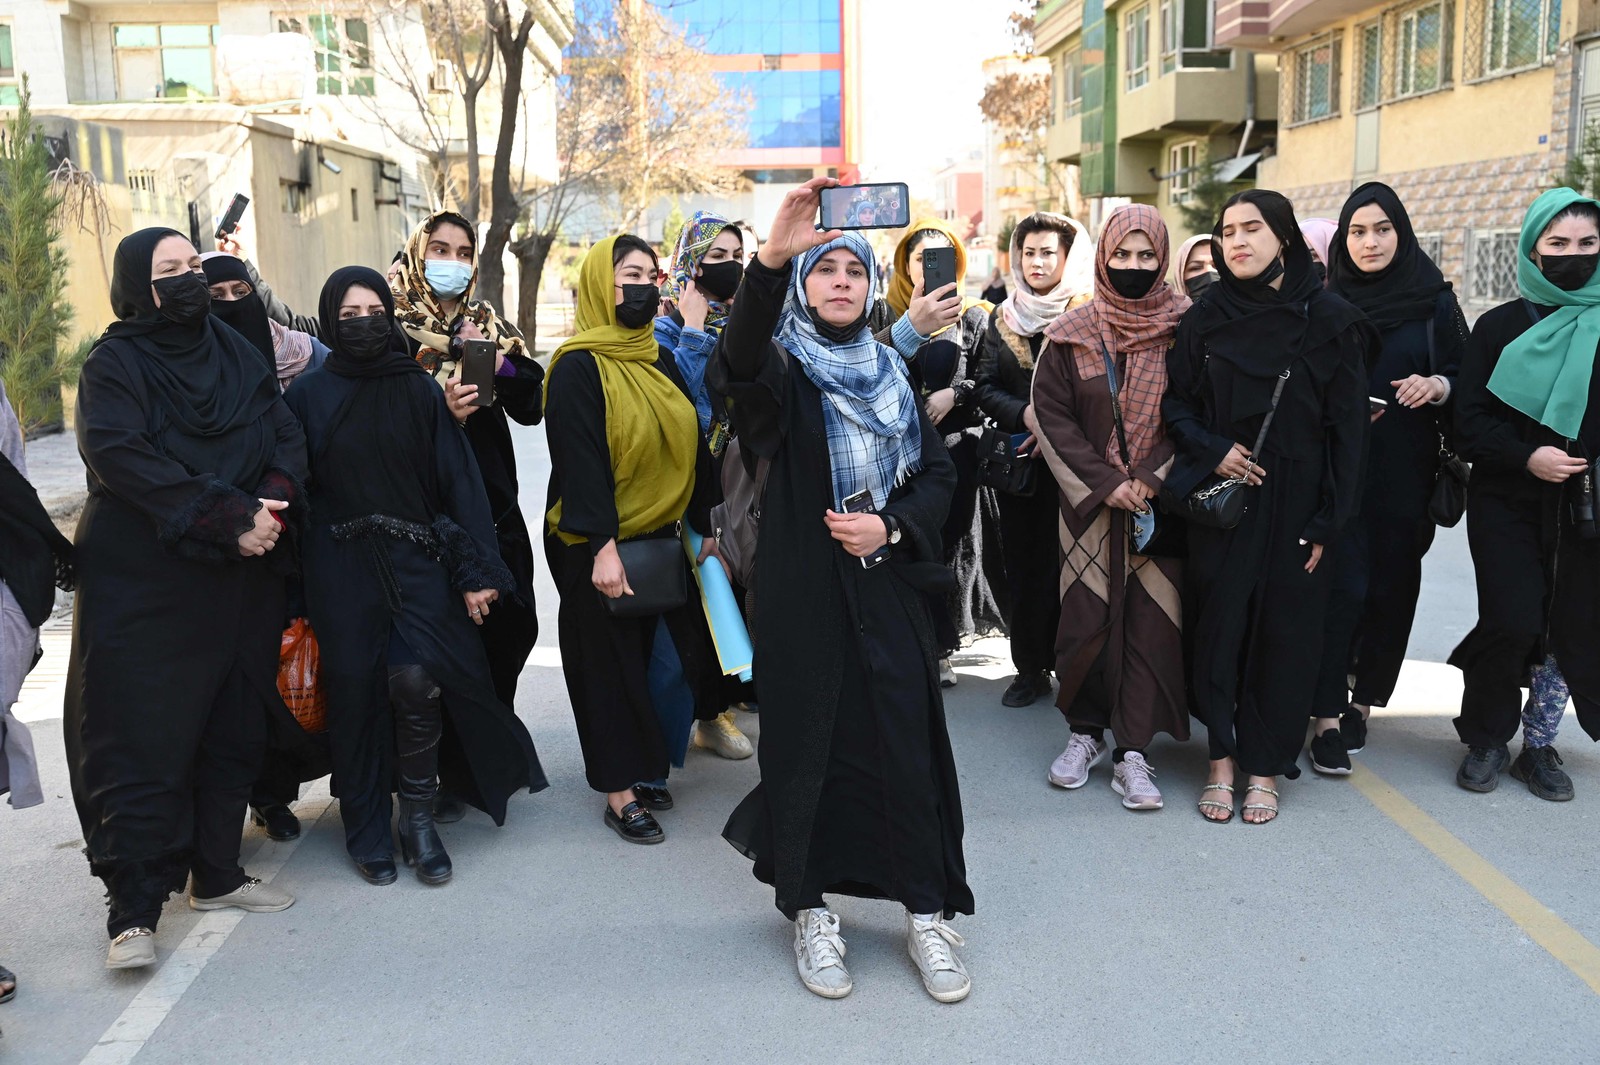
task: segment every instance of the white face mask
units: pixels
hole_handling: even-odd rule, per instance
[[[473,266],[467,263],[445,260],[427,260],[425,264],[425,278],[436,294],[447,299],[459,296],[466,290],[473,273]]]

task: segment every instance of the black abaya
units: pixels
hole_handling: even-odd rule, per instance
[[[955,475],[943,441],[921,414],[921,470],[892,492],[884,510],[898,518],[906,536],[887,562],[868,570],[829,536],[823,517],[834,500],[820,391],[771,342],[791,268],[773,272],[757,261],[748,266],[738,302],[711,361],[712,386],[732,399],[735,423],[747,456],[771,458],[756,563],[760,592],[752,628],[761,693],[760,784],[740,803],[723,830],[726,839],[754,862],[754,875],[775,888],[775,905],[787,915],[821,904],[824,892],[894,899],[915,913],[973,913],[974,900],[965,878],[960,794],[937,681],[937,649],[926,595],[950,588],[938,535],[954,491]]]

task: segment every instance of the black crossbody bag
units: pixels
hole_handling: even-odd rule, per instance
[[[606,610],[615,617],[639,617],[664,614],[683,606],[688,600],[688,562],[681,536],[681,522],[615,543],[632,594],[612,598],[597,591]]]
[[[1127,522],[1130,553],[1148,557],[1182,558],[1187,556],[1187,535],[1182,517],[1169,513],[1163,513],[1156,508],[1156,499],[1147,500],[1148,507],[1143,524],[1148,528],[1153,522],[1153,530],[1141,539],[1140,522],[1131,514]],[[1113,359],[1102,342],[1102,353],[1105,363],[1116,435],[1123,460],[1125,474],[1132,479],[1128,445],[1120,399],[1120,389]]]
[[[1439,448],[1437,468],[1428,506],[1428,514],[1431,521],[1440,527],[1451,528],[1460,522],[1465,513],[1470,479],[1470,466],[1450,447],[1443,429],[1438,429]],[[1428,366],[1430,374],[1437,374],[1437,359],[1434,321],[1427,322]],[[1435,414],[1436,420],[1441,412]]]
[[[1181,517],[1194,524],[1217,529],[1232,529],[1239,525],[1249,508],[1253,486],[1245,478],[1221,478],[1213,473],[1201,486],[1171,506]],[[1271,404],[1251,451],[1253,458],[1261,456],[1263,446],[1280,401],[1282,393],[1291,375],[1291,368],[1286,368],[1279,376],[1272,395]]]

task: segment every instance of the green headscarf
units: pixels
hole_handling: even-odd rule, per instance
[[[1569,188],[1556,188],[1541,194],[1528,209],[1520,234],[1517,277],[1520,294],[1535,304],[1557,308],[1505,347],[1487,387],[1504,402],[1568,439],[1576,439],[1585,414],[1596,353],[1600,346],[1600,269],[1580,290],[1564,291],[1546,279],[1530,257],[1540,236],[1555,217],[1574,203],[1586,203],[1600,208],[1600,203]]]

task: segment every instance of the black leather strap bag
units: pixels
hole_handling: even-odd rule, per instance
[[[688,600],[688,562],[681,538],[681,526],[676,524],[626,540],[618,540],[616,546],[632,594],[612,598],[596,591],[607,611],[615,617],[639,617],[663,614],[683,606]]]
[[[982,484],[995,490],[1014,495],[1027,496],[1034,494],[1036,483],[1036,459],[1032,455],[1019,457],[1016,453],[1011,434],[997,428],[986,428],[980,438],[979,461],[979,479]]]
[[[1438,465],[1428,504],[1428,514],[1431,521],[1441,527],[1450,528],[1458,525],[1465,513],[1470,476],[1470,466],[1450,448],[1446,435],[1441,429],[1439,436]],[[1430,374],[1437,374],[1437,361],[1434,322],[1427,323],[1428,365]]]

